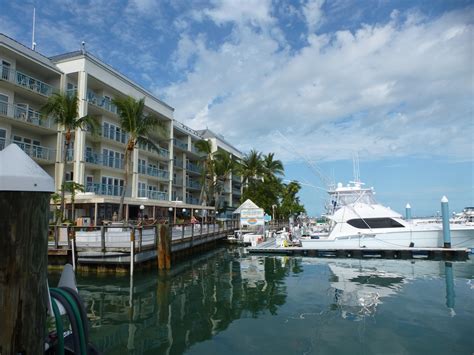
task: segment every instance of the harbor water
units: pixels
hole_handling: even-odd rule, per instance
[[[159,275],[157,271],[145,271],[137,273],[132,280],[128,275],[77,274],[78,287],[85,302],[91,325],[91,341],[106,354],[386,354],[472,354],[474,350],[474,261],[452,262],[423,260],[333,259],[298,257],[249,255],[241,248],[221,248],[174,265],[171,272]],[[51,283],[56,275],[51,275]]]

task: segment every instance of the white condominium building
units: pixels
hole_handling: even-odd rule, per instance
[[[84,185],[85,191],[76,195],[76,215],[69,218],[89,217],[96,223],[109,218],[118,210],[120,197],[124,187],[124,156],[128,134],[121,130],[117,109],[111,101],[115,98],[130,96],[138,99],[145,98],[145,111],[159,118],[169,134],[165,138],[157,131],[150,135],[159,151],[143,145],[136,147],[133,153],[133,169],[125,196],[125,216],[132,219],[142,213],[152,218],[166,217],[169,206],[181,213],[201,215],[203,210],[213,210],[213,206],[201,206],[201,171],[198,163],[202,155],[195,147],[195,143],[202,139],[217,140],[218,136],[209,131],[196,131],[173,119],[174,109],[105,63],[84,50],[64,54],[48,58],[0,33],[0,150],[10,143],[17,144],[55,179],[56,188],[59,192],[62,173],[66,168],[66,180]],[[66,163],[62,163],[63,133],[50,117],[43,117],[39,110],[54,92],[70,93],[79,97],[79,117],[94,116],[100,124],[100,133],[95,136],[84,130],[75,130]],[[234,176],[226,190],[226,207],[238,206],[240,195],[240,178]],[[215,146],[228,151],[240,159],[240,152],[223,141]]]

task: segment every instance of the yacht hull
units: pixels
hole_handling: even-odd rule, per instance
[[[364,233],[352,235],[339,235],[335,237],[331,237],[318,239],[301,239],[302,247],[306,249],[355,249],[359,248],[382,249],[394,250],[397,249],[404,249],[409,247],[424,248],[435,248],[444,246],[443,233],[442,229],[435,229],[392,231],[381,231]],[[451,228],[451,246],[457,248],[465,248],[474,249],[474,228]]]

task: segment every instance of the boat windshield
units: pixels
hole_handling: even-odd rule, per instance
[[[372,193],[372,191],[360,191],[356,193],[352,192],[342,192],[338,194],[337,199],[337,203],[339,207],[351,204],[357,203],[372,204],[376,204],[376,203],[375,199]]]

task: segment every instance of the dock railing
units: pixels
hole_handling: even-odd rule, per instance
[[[49,249],[71,249],[74,242],[77,252],[84,251],[99,251],[103,253],[110,252],[130,252],[131,246],[133,241],[133,248],[135,252],[142,252],[148,250],[156,249],[158,244],[159,232],[162,224],[144,225],[133,225],[114,224],[112,225],[106,225],[90,227],[76,226],[50,226]],[[207,237],[214,236],[232,234],[237,227],[236,221],[226,221],[212,224],[200,223],[193,224],[189,223],[166,225],[169,229],[171,237],[171,245],[178,245],[182,243],[202,241]]]

